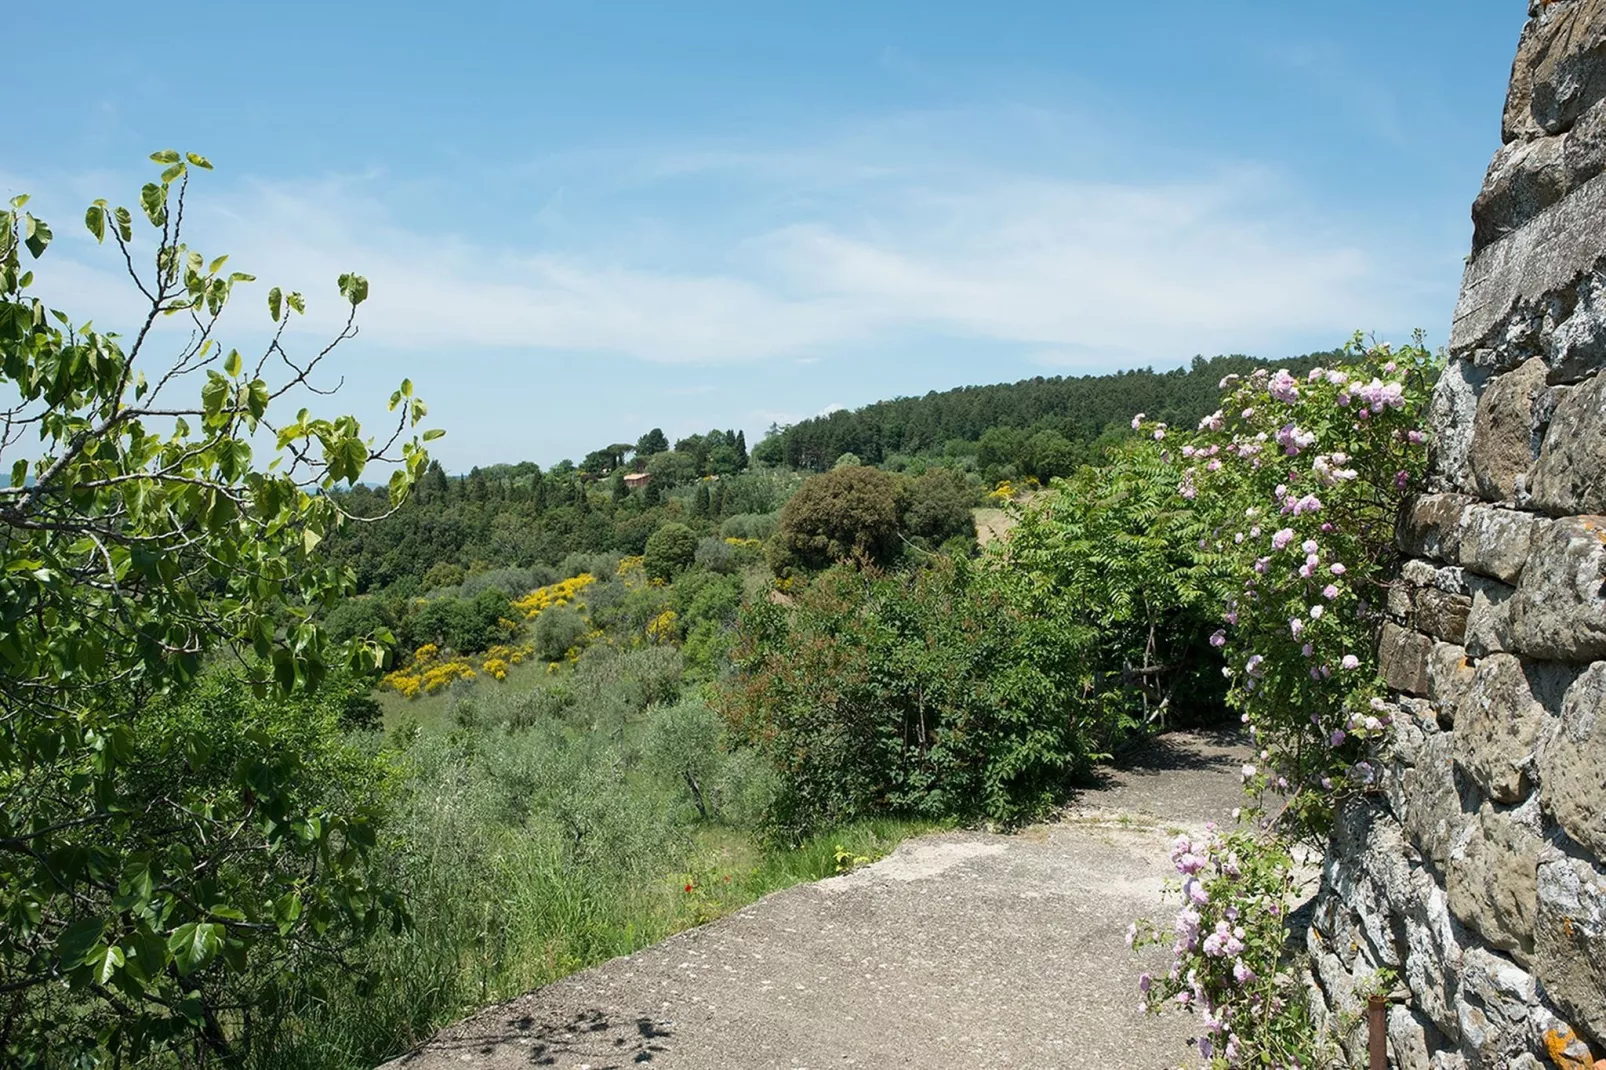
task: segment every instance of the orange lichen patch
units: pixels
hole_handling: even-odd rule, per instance
[[[1569,1026],[1558,1026],[1547,1030],[1544,1036],[1544,1043],[1551,1062],[1560,1070],[1599,1070],[1600,1064],[1606,1060],[1596,1061],[1583,1041]]]

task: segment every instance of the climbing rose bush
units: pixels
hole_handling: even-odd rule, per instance
[[[1297,979],[1279,968],[1285,952],[1287,916],[1298,894],[1292,859],[1280,842],[1268,843],[1246,829],[1223,835],[1211,824],[1204,839],[1177,838],[1170,855],[1178,876],[1172,887],[1182,903],[1170,933],[1141,922],[1130,927],[1127,938],[1134,947],[1169,943],[1173,953],[1171,969],[1163,976],[1142,975],[1138,981],[1144,1009],[1186,1008],[1199,1016],[1202,1031],[1195,1042],[1198,1053],[1213,1065],[1307,1067],[1320,1065],[1307,1005]]]
[[[1296,377],[1284,370],[1222,380],[1223,402],[1179,448],[1184,466],[1176,492],[1206,519],[1198,554],[1217,574],[1226,593],[1219,626],[1209,641],[1224,653],[1230,704],[1241,712],[1258,752],[1241,774],[1255,802],[1232,835],[1210,834],[1202,844],[1180,839],[1173,851],[1182,898],[1167,976],[1139,979],[1145,1006],[1152,1011],[1181,1006],[1200,1015],[1199,1053],[1213,1066],[1309,1067],[1318,1065],[1318,1039],[1287,960],[1287,912],[1299,896],[1290,844],[1302,840],[1319,851],[1326,844],[1335,808],[1345,797],[1374,786],[1373,750],[1390,729],[1393,710],[1384,697],[1375,654],[1388,591],[1401,563],[1393,543],[1397,517],[1426,472],[1429,440],[1423,425],[1441,362],[1421,345],[1365,347],[1357,335],[1338,364]],[[1142,922],[1130,934],[1138,945],[1167,939]],[[1139,420],[1133,426],[1161,440],[1168,429]]]
[[[1390,716],[1376,668],[1376,646],[1388,590],[1401,563],[1393,542],[1397,518],[1407,496],[1419,489],[1427,466],[1427,437],[1423,424],[1440,362],[1418,343],[1395,350],[1384,344],[1364,349],[1357,337],[1340,364],[1296,378],[1283,370],[1223,381],[1223,406],[1201,422],[1198,437],[1180,449],[1187,464],[1177,491],[1208,516],[1212,536],[1206,549],[1220,556],[1229,591],[1212,644],[1224,650],[1231,687],[1228,700],[1240,711],[1259,750],[1258,760],[1243,769],[1246,785],[1256,796],[1269,788],[1283,801],[1273,819],[1285,830],[1324,843],[1336,801],[1374,783],[1370,749],[1388,729]]]

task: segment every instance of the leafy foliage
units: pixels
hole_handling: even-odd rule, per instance
[[[687,526],[679,523],[669,523],[661,527],[648,538],[644,550],[643,565],[649,578],[668,581],[676,573],[694,562],[699,537]]]
[[[398,916],[394,903],[368,885],[366,859],[373,843],[367,769],[335,745],[328,704],[215,708],[216,681],[182,704],[211,653],[233,661],[232,692],[288,695],[319,685],[339,665],[376,668],[383,651],[372,643],[330,644],[317,617],[351,588],[351,573],[319,559],[317,546],[349,519],[329,491],[369,475],[374,463],[395,459],[385,501],[394,508],[428,462],[420,440],[408,436],[426,412],[406,381],[390,398],[396,426],[376,445],[352,417],[284,416],[279,402],[306,388],[333,347],[350,337],[368,282],[350,273],[337,281],[347,322],[329,346],[303,360],[286,347],[285,329],[306,307],[302,295],[269,289],[270,340],[252,359],[220,342],[219,319],[238,287],[254,280],[187,246],[182,229],[191,173],[211,168],[200,156],[164,151],[153,155],[162,175],[140,190],[137,212],[95,201],[84,220],[92,235],[115,245],[145,308],[130,339],[103,333],[39,302],[21,256],[44,257],[52,232],[16,198],[0,216],[0,379],[13,395],[1,411],[0,451],[14,455],[25,435],[36,438],[0,490],[0,929],[0,989],[13,994],[0,1029],[6,1062],[28,1064],[175,1049],[231,1054],[248,1034],[248,1012],[275,990],[244,979],[249,963],[281,970]],[[154,349],[177,337],[177,356],[157,364]],[[135,264],[147,234],[155,240],[145,271]],[[255,461],[265,441],[275,463]]]
[[[873,813],[905,813],[933,817],[987,818],[1011,824],[1042,813],[1110,741],[1109,726],[1089,719],[1081,666],[1090,636],[1062,616],[1052,594],[1019,573],[941,557],[929,567],[893,575],[869,575],[845,566],[828,570],[799,592],[790,606],[763,601],[746,607],[733,657],[739,672],[722,694],[722,709],[738,735],[763,748],[781,773],[782,789],[774,816],[782,830],[794,834]]]
[[[890,562],[896,553],[899,521],[895,478],[871,467],[841,467],[807,480],[782,508],[778,530],[770,543],[771,562],[779,575],[794,566],[817,569],[850,559],[882,564]]]
[[[1103,467],[1083,469],[1025,511],[1008,541],[1008,562],[1064,596],[1068,613],[1093,637],[1088,664],[1091,691],[1112,715],[1131,719],[1130,725],[1197,722],[1219,718],[1225,694],[1219,660],[1207,643],[1224,590],[1219,556],[1205,552],[1198,544],[1208,528],[1174,491],[1181,474],[1159,442],[1141,438],[1110,452]]]

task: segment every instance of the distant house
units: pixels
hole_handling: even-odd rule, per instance
[[[624,484],[628,490],[633,490],[644,488],[650,481],[650,474],[642,472],[643,473],[631,473],[624,476]]]

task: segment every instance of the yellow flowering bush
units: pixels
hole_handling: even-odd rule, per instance
[[[505,645],[493,646],[482,655],[477,671],[472,661],[458,656],[441,660],[439,647],[435,644],[425,644],[415,651],[408,665],[385,675],[379,685],[411,700],[421,694],[433,694],[460,680],[473,680],[481,673],[500,681],[506,678],[511,667],[520,664],[534,652],[531,646],[512,647]]]
[[[659,643],[672,643],[678,636],[678,616],[674,609],[666,609],[650,620],[646,627],[646,634],[653,641]]]
[[[513,608],[522,613],[526,619],[533,619],[546,609],[571,604],[585,588],[597,580],[592,573],[582,573],[577,576],[539,588],[512,603]]]
[[[1024,494],[1040,489],[1040,484],[1035,477],[1027,477],[1017,482],[1006,479],[997,484],[995,488],[986,495],[988,499],[998,504],[1005,504]]]

